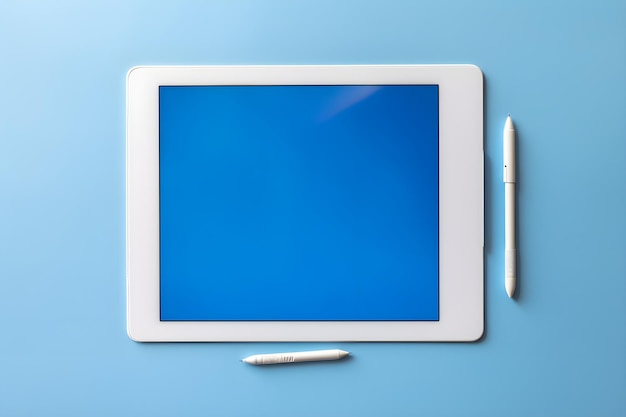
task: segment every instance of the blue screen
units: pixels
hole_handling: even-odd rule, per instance
[[[438,85],[360,86],[161,86],[159,91],[160,135],[160,312],[162,321],[251,320],[439,320],[438,223]]]

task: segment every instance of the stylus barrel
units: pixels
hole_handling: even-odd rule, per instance
[[[254,365],[262,365],[288,363],[299,362],[322,361],[336,360],[341,359],[347,356],[349,352],[337,349],[331,350],[324,350],[300,352],[278,353],[253,355],[243,359],[242,361]]]
[[[516,239],[515,224],[515,194],[516,172],[515,141],[515,131],[513,123],[509,114],[506,120],[503,135],[503,178],[505,185],[505,251],[504,255],[505,288],[509,297],[512,297],[515,291],[516,283],[516,247],[515,243]]]

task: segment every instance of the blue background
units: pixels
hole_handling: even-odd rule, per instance
[[[438,86],[286,86],[160,87],[160,280],[161,320],[438,320]]]
[[[114,0],[86,2],[4,0],[0,5],[0,381],[0,415],[13,416],[197,416],[290,415],[311,416],[463,416],[621,416],[626,415],[626,4],[622,1],[439,1],[252,1],[174,2]],[[393,344],[137,344],[125,335],[124,219],[125,72],[138,64],[245,64],[249,63],[475,63],[485,73],[485,198],[486,333],[482,342],[471,344],[411,343]],[[519,284],[517,300],[508,300],[503,287],[503,239],[502,128],[508,111],[516,121],[519,143]],[[238,360],[253,353],[318,348],[350,349],[355,356],[345,362],[261,368],[243,365]]]

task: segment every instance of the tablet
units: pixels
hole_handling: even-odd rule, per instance
[[[482,337],[484,324],[483,253],[483,76],[478,67],[471,65],[344,65],[336,66],[258,66],[134,67],[127,74],[127,328],[130,338],[137,341],[473,341]]]

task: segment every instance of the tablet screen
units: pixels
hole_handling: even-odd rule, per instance
[[[310,85],[288,86],[265,85],[261,86],[159,86],[160,321],[307,321],[439,321],[439,93],[437,85]]]

